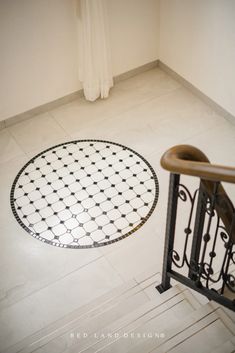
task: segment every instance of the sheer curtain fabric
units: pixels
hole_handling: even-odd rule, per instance
[[[107,0],[79,0],[78,15],[78,39],[79,61],[79,79],[82,83],[85,97],[88,101],[93,101],[100,97],[104,98],[108,97],[110,89],[113,85],[109,39],[108,19],[107,10]]]

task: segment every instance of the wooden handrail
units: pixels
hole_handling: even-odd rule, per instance
[[[211,164],[209,160],[203,152],[196,148],[192,146],[188,145],[179,145],[169,149],[169,150],[165,152],[161,159],[161,164],[163,168],[173,173],[178,174],[184,174],[198,177],[205,180],[235,183],[235,167],[226,167],[224,166]]]
[[[231,239],[235,244],[235,226],[234,222],[235,210],[233,204],[228,196],[221,183],[224,182],[235,183],[235,168],[211,164],[209,160],[203,152],[193,146],[187,145],[179,145],[171,148],[165,152],[161,159],[161,166],[172,173],[177,174],[182,174],[199,177],[208,195],[212,195],[214,188],[214,182],[219,182],[217,193],[218,196],[215,208],[219,216],[223,222],[227,232],[231,235]]]

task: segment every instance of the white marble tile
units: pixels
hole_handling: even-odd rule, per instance
[[[176,144],[183,143],[192,137],[199,134],[220,123],[224,123],[224,119],[217,114],[210,108],[196,97],[190,93],[184,88],[178,88],[165,95],[161,96],[155,98],[134,106],[127,111],[112,117],[101,120],[98,125],[92,122],[78,131],[74,130],[70,135],[74,138],[86,138],[88,137],[116,141],[132,148],[146,156],[154,152],[163,152],[167,149]]]
[[[182,342],[178,343],[177,346],[172,348],[169,352],[176,353],[185,353],[192,349],[192,347],[197,347],[197,351],[201,353],[208,353],[212,352],[220,345],[225,342],[232,337],[232,334],[223,323],[222,321],[216,319],[216,321],[204,328],[204,330],[200,330],[190,337]]]
[[[191,138],[189,143],[200,149],[207,155],[211,162],[215,164],[228,165],[235,166],[235,126],[228,122],[229,121],[224,120],[223,122],[214,126],[210,129],[204,132],[197,136]]]
[[[23,230],[14,219],[10,225],[0,228],[2,249],[1,254],[1,267],[0,271],[1,275],[0,282],[0,309],[8,307],[16,302],[20,301],[27,296],[57,281],[59,281],[72,272],[76,271],[95,260],[101,257],[101,253],[96,249],[82,249],[78,256],[77,250],[67,249],[59,249],[36,240]]]
[[[235,167],[235,126],[225,120],[224,122],[215,126],[209,130],[191,139],[190,139],[189,143],[194,146],[202,150],[206,154],[209,159],[211,163],[221,165]],[[229,196],[234,204],[235,200],[235,184],[225,183],[223,185]]]
[[[72,139],[84,139],[89,138],[106,140],[122,144],[133,149],[137,152],[145,156],[154,152],[156,148],[156,137],[148,123],[146,119],[138,120],[140,121],[135,120],[135,113],[136,109],[134,108],[127,113],[116,116],[106,119],[104,119],[97,124],[91,122],[90,125],[78,131],[75,130],[71,135]]]
[[[169,94],[168,96],[160,97],[151,102],[153,111],[151,113],[145,120],[155,137],[155,152],[160,152],[162,153],[169,148],[175,145],[184,143],[194,137],[201,134],[219,124],[223,123],[224,119],[217,114],[210,108],[189,93],[184,89],[179,89]]]
[[[72,138],[68,136],[61,138],[52,141],[45,145],[39,145],[35,148],[25,153],[28,158],[28,160],[33,158],[37,156],[40,153],[49,148],[72,140]]]
[[[157,272],[161,272],[162,268],[162,261],[164,241],[164,234],[159,232],[155,227],[154,222],[154,213],[150,223],[150,220],[137,231],[131,235],[127,238],[121,241],[119,246],[113,246],[113,249],[108,249],[106,254],[104,255],[120,275],[126,280],[134,277],[150,267],[155,267]],[[104,248],[100,251],[105,251],[106,249]],[[155,216],[157,218],[157,210]]]
[[[33,333],[47,325],[55,321],[68,313],[98,297],[123,283],[119,276],[115,272],[107,261],[102,258],[74,272],[69,275],[45,288],[38,291],[6,309],[1,311],[0,318],[0,323],[1,329],[0,333],[1,349],[5,349],[11,345]],[[59,251],[60,249],[54,249]],[[42,257],[40,256],[41,262]]]
[[[1,226],[7,225],[13,221],[11,209],[10,204],[10,193],[12,184],[15,178],[19,171],[27,161],[27,157],[24,154],[16,158],[2,164],[0,170],[0,198],[3,206],[5,207],[1,207],[0,218],[0,222]],[[1,238],[2,234],[0,234]]]
[[[120,114],[153,98],[170,92],[180,86],[177,82],[157,68],[148,72],[144,73],[128,80],[120,82],[114,86],[110,93],[110,98],[103,100],[98,100],[95,102],[88,102],[82,98],[59,108],[55,109],[50,112],[56,120],[69,134],[81,134],[85,128],[87,134],[88,134],[86,138],[92,137],[92,129],[90,132],[86,129],[92,128],[92,124],[98,127],[99,123],[108,118],[115,118]]]
[[[137,96],[137,94],[147,99],[154,97],[160,96],[164,95],[177,88],[181,87],[181,84],[173,79],[163,71],[159,67],[151,70],[144,72],[129,79],[119,82],[115,87],[119,90],[128,91],[134,92]]]
[[[4,163],[9,161],[10,160],[18,158],[24,155],[24,153],[23,151],[17,143],[15,139],[11,136],[8,130],[9,129],[4,129],[0,131],[0,163]]]
[[[15,139],[19,145],[25,152],[29,152],[38,148],[45,148],[50,147],[53,143],[55,141],[62,138],[68,138],[65,132],[49,114],[45,113],[28,120],[9,127],[9,131]]]

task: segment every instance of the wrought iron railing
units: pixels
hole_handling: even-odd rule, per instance
[[[209,299],[213,300],[235,311],[235,209],[221,182],[235,183],[235,168],[213,165],[201,151],[191,146],[183,145],[174,147],[165,153],[161,160],[161,166],[171,172],[170,179],[166,231],[163,265],[162,282],[157,288],[160,293],[171,287],[170,280],[174,279],[188,286],[204,295]],[[193,192],[181,182],[182,174],[198,177],[199,184]],[[183,231],[178,231],[177,222],[178,218],[183,226]],[[188,204],[187,210],[180,214],[180,206]],[[180,236],[180,241],[176,240]]]

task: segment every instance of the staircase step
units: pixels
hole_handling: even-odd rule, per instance
[[[149,311],[153,308],[158,307],[181,294],[178,288],[173,288],[169,291],[168,291],[162,295],[156,295],[156,299],[153,301],[147,300],[149,301],[134,310],[130,311],[128,307],[126,311],[127,312],[122,315],[117,314],[115,319],[111,320],[105,327],[105,322],[107,323],[107,320],[105,321],[105,313],[100,316],[101,320],[104,319],[104,321],[99,323],[99,325],[96,325],[96,330],[92,322],[87,321],[82,327],[76,327],[73,331],[69,331],[62,336],[53,340],[39,349],[34,351],[35,353],[60,352],[79,352],[85,350],[91,346],[95,345],[101,341],[104,336],[132,322],[146,313],[146,311]],[[76,332],[85,333],[89,336],[84,338],[77,338]],[[112,312],[106,314],[108,315],[112,314],[112,319],[115,315],[116,314]],[[71,340],[71,333],[75,333],[75,337]],[[119,305],[117,308],[117,313],[119,313],[120,307]],[[90,325],[92,325],[94,329],[90,329]]]
[[[136,310],[131,311],[129,307],[126,308],[126,312],[119,316],[120,305],[117,307],[115,312],[108,313],[106,314],[112,316],[112,321],[110,320],[109,324],[105,325],[105,313],[101,313],[101,318],[102,323],[95,328],[93,324],[89,322],[83,323],[82,327],[76,327],[71,331],[67,331],[65,335],[61,336],[59,339],[61,348],[63,346],[63,350],[70,348],[71,353],[74,350],[76,353],[85,349],[94,344],[96,344],[98,340],[97,337],[101,338],[102,334],[110,332],[115,330],[116,324],[118,328],[125,324],[126,321],[130,322],[137,317],[144,314],[146,310],[150,310],[152,307],[161,306],[164,302],[169,300],[173,297],[180,294],[179,288],[173,288],[170,292],[166,292],[164,296],[157,295],[154,303],[149,300],[144,304],[136,308]],[[50,352],[60,352],[61,350],[58,351],[58,338],[57,338],[41,348],[41,350],[36,350],[37,353],[41,352],[45,353]],[[79,332],[88,334],[88,337],[81,339],[77,339],[76,333],[74,339],[71,339],[71,332],[73,337],[73,332],[77,333]],[[90,325],[94,327],[90,330]],[[116,314],[115,320],[113,318]],[[77,344],[80,348],[78,350]],[[96,336],[93,334],[96,333]]]
[[[95,326],[104,327],[99,325],[101,321],[103,325],[108,324],[108,320],[112,321],[115,315],[115,319],[133,310],[149,300],[143,290],[149,283],[145,283],[148,279],[143,276],[139,284],[136,280],[132,280],[125,284],[109,292],[86,305],[67,315],[63,318],[12,346],[7,349],[5,353],[12,353],[21,352],[28,353],[34,351],[42,346],[44,346],[49,342],[58,340],[61,341],[60,336],[68,334],[68,332],[73,335],[76,328],[81,329],[81,324],[83,327],[88,322],[92,322],[94,325],[89,324],[90,330]],[[155,283],[160,283],[161,274],[155,273],[154,276]],[[67,337],[67,342],[71,342],[71,336]],[[120,303],[122,303],[122,307],[120,307]]]
[[[44,344],[54,338],[59,336],[73,327],[79,322],[96,315],[100,312],[103,312],[107,307],[111,307],[120,301],[124,298],[128,298],[134,294],[140,292],[141,290],[139,286],[135,280],[131,280],[96,299],[85,305],[81,307],[57,321],[43,329],[28,337],[7,349],[5,353],[11,353],[22,352],[24,353],[31,352],[41,345]],[[146,302],[148,299],[146,297]]]
[[[68,330],[62,335],[51,340],[46,344],[40,344],[41,348],[33,351],[40,353],[63,352],[70,347],[70,351],[78,352],[77,343],[79,346],[79,352],[97,343],[101,339],[105,332],[107,334],[124,325],[122,321],[128,320],[129,315],[129,323],[133,320],[133,313],[136,306],[136,311],[140,310],[139,316],[144,315],[145,312],[168,301],[182,292],[176,285],[175,287],[161,295],[155,290],[155,297],[153,301],[148,301],[144,307],[141,307],[141,302],[139,305],[141,309],[137,308],[138,303],[136,297],[133,296],[129,297],[129,301],[124,301],[118,304],[118,303],[113,307],[108,308],[104,312],[100,311],[100,316],[89,318],[81,324],[74,325],[72,329]],[[190,311],[196,309],[201,305],[195,299],[189,290],[185,286],[183,296],[191,306]],[[149,278],[143,279],[139,284],[139,289],[144,288],[154,281],[156,285],[156,275],[154,275]],[[85,333],[86,337],[78,337],[78,333]],[[188,310],[187,304],[186,303],[181,307],[185,310]],[[115,321],[116,326],[112,327],[111,323]],[[141,290],[142,297],[144,294]],[[95,332],[97,336],[93,336]],[[135,315],[134,319],[136,319]]]
[[[134,353],[151,352],[155,349],[161,347],[165,344],[172,338],[177,337],[180,333],[184,333],[187,328],[192,326],[212,313],[213,315],[213,310],[209,304],[207,304],[199,309],[184,316],[180,314],[179,320],[173,320],[172,315],[172,311],[173,307],[169,308],[170,310],[165,310],[157,317],[148,318],[149,320],[134,328],[130,327],[124,332],[132,333],[135,338],[131,340],[122,336],[115,342],[106,346],[101,349],[93,351],[91,352],[102,352],[106,353],[110,352],[114,353],[119,352],[126,353],[124,352]],[[153,333],[156,338],[150,339],[145,335],[151,333]],[[160,352],[165,352],[169,349],[158,350]],[[186,305],[182,302],[182,306]]]
[[[208,353],[212,352],[220,345],[221,345],[234,336],[235,332],[235,325],[231,331],[231,325],[229,330],[224,323],[221,314],[222,309],[218,307],[218,310],[214,312],[215,316],[214,319],[212,314],[200,322],[191,327],[187,329],[177,337],[168,342],[159,349],[154,350],[153,352],[164,353],[166,348],[168,352],[175,353],[181,353],[190,351],[193,352]]]
[[[183,289],[188,288],[192,294],[198,302],[202,306],[210,302],[208,298],[207,297],[192,289],[186,286],[181,283],[176,284],[178,285],[181,290],[185,290]]]
[[[197,347],[195,353],[210,353],[224,348],[226,352],[230,352],[234,344],[235,326],[235,313],[214,302],[208,302],[207,298],[179,283],[160,295],[154,287],[161,282],[161,276],[152,269],[106,294],[60,319],[54,323],[7,349],[4,353],[63,353],[93,353],[97,352],[112,353],[127,352],[131,353],[154,352],[162,353],[167,351],[174,353],[193,352],[192,347]],[[212,335],[215,335],[215,339],[211,339]],[[147,336],[152,334],[152,338]],[[206,344],[207,340],[210,344]]]
[[[89,346],[85,350],[81,347],[80,343],[72,349],[68,350],[69,353],[81,352],[88,353],[100,351],[109,352],[123,352],[132,346],[133,340],[131,339],[124,338],[127,333],[137,331],[144,326],[148,326],[148,323],[153,321],[158,323],[158,332],[161,332],[162,326],[171,323],[179,324],[183,316],[193,312],[195,310],[194,305],[190,304],[191,294],[187,289],[182,293],[180,292],[178,287],[174,287],[169,290],[158,297],[158,302],[155,300],[150,301],[134,312],[109,326],[98,333],[98,339],[90,336]],[[163,302],[159,301],[162,297]],[[122,347],[124,343],[125,347]]]
[[[58,353],[63,352],[76,342],[80,340],[79,333],[82,335],[81,342],[79,342],[79,346],[81,346],[87,342],[86,336],[92,335],[95,332],[108,325],[112,324],[112,322],[121,318],[128,313],[133,311],[141,306],[149,300],[142,290],[140,290],[136,293],[130,293],[130,296],[124,298],[123,297],[121,301],[117,301],[113,306],[102,307],[102,311],[97,312],[97,310],[91,315],[86,317],[81,320],[79,319],[73,322],[73,323],[66,327],[67,328],[66,332],[43,345],[41,343],[41,348],[34,350],[36,352],[50,353],[54,351]]]
[[[227,317],[229,321],[230,319],[235,325],[235,312],[221,305],[220,306],[222,310],[225,315],[224,314],[225,320]],[[219,305],[215,302],[213,301],[209,302],[211,303],[211,306],[216,307]]]
[[[227,318],[225,313],[218,304],[216,308],[209,303],[199,309],[181,322],[178,328],[172,327],[166,330],[164,339],[157,341],[159,342],[149,341],[143,342],[129,351],[137,353],[143,351],[143,346],[145,352],[163,353],[168,352],[181,353],[190,351],[193,353],[204,353],[209,352],[214,348],[235,335],[235,326],[233,322]],[[224,319],[226,319],[226,324],[224,323]]]
[[[211,353],[234,353],[235,351],[235,338],[231,338],[231,339],[227,341],[215,349],[212,350]]]
[[[149,268],[143,272],[135,276],[134,278],[138,284],[140,284],[146,282],[151,278],[152,278],[157,275],[159,276],[159,280],[157,281],[161,282],[161,277],[162,277],[160,273],[156,272],[156,267],[154,266]]]

